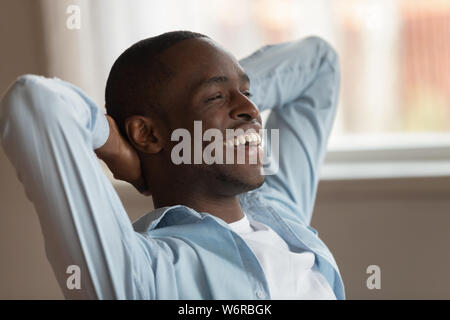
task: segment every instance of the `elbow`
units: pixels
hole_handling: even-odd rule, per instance
[[[8,88],[1,100],[0,107],[0,136],[3,143],[5,143],[8,137],[13,133],[15,133],[10,131],[17,131],[25,129],[23,124],[20,119],[27,111],[23,99],[26,94],[27,88],[27,79],[29,75],[24,75],[16,79]]]
[[[16,133],[27,132],[27,125],[24,121],[24,119],[29,118],[31,112],[29,104],[27,102],[27,97],[29,97],[32,90],[31,85],[29,80],[32,75],[23,75],[18,78],[11,84],[2,98],[0,106],[0,136],[4,144],[9,137],[16,136]]]
[[[335,72],[339,73],[340,68],[339,67],[339,56],[335,48],[331,44],[331,43],[324,39],[318,36],[309,36],[304,41],[308,42],[308,45],[315,49],[316,56],[320,58],[320,62],[327,61]]]
[[[332,47],[331,43],[326,40],[325,39],[318,36],[310,36],[304,39],[307,41],[313,46],[315,46],[320,53],[332,56],[338,56],[337,52],[333,46]]]
[[[1,121],[2,125],[9,122],[15,122],[29,113],[40,114],[39,110],[31,110],[37,107],[29,102],[32,102],[38,95],[38,89],[34,83],[35,75],[27,74],[19,77],[11,84],[2,98],[1,103]]]
[[[39,76],[30,74],[26,74],[19,77],[11,84],[1,101],[0,113],[0,136],[3,140],[10,136],[16,136],[17,133],[25,137],[29,131],[29,127],[38,123],[44,126],[39,126],[51,131],[64,117],[64,111],[61,107],[61,97],[51,86],[46,78]]]

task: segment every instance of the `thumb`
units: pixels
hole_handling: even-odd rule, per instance
[[[143,177],[141,176],[138,180],[131,184],[139,191],[139,192],[145,196],[150,196],[152,195],[151,191],[147,188],[147,186]]]

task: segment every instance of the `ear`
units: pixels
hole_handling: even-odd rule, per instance
[[[135,115],[128,117],[125,121],[125,127],[126,133],[130,142],[134,148],[143,153],[154,154],[158,153],[162,150],[166,143],[165,135],[163,133],[163,127],[160,121],[146,116]]]

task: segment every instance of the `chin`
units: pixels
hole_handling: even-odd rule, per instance
[[[261,174],[260,168],[240,168],[236,170],[222,170],[218,171],[216,176],[217,180],[217,183],[221,185],[221,189],[228,195],[237,195],[259,188],[263,184],[265,180],[265,176]]]

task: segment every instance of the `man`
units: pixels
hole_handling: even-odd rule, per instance
[[[126,50],[117,60],[111,70],[106,89],[107,117],[77,88],[60,80],[28,75],[19,78],[4,97],[0,129],[3,145],[38,213],[44,236],[47,255],[66,298],[136,299],[344,299],[343,284],[333,257],[310,224],[320,169],[335,114],[339,83],[338,60],[335,51],[323,40],[313,37],[298,41],[266,46],[239,62],[230,54],[205,35],[184,31],[175,31],[141,41]],[[170,138],[175,129],[184,128],[194,135],[194,121],[201,121],[203,131],[214,128],[224,133],[228,129],[258,129],[262,126],[259,111],[273,109],[265,128],[279,130],[279,168],[275,175],[264,176],[261,172],[261,159],[255,164],[173,164],[172,151],[177,142]],[[132,225],[114,189],[101,170],[95,154],[105,161],[116,177],[129,182],[146,195],[152,194],[156,210],[142,217]],[[80,266],[81,288],[68,289],[66,269],[72,265]],[[247,160],[250,151],[245,142],[259,140],[248,138],[240,146],[245,149]],[[224,143],[224,149],[236,152],[240,147]]]

